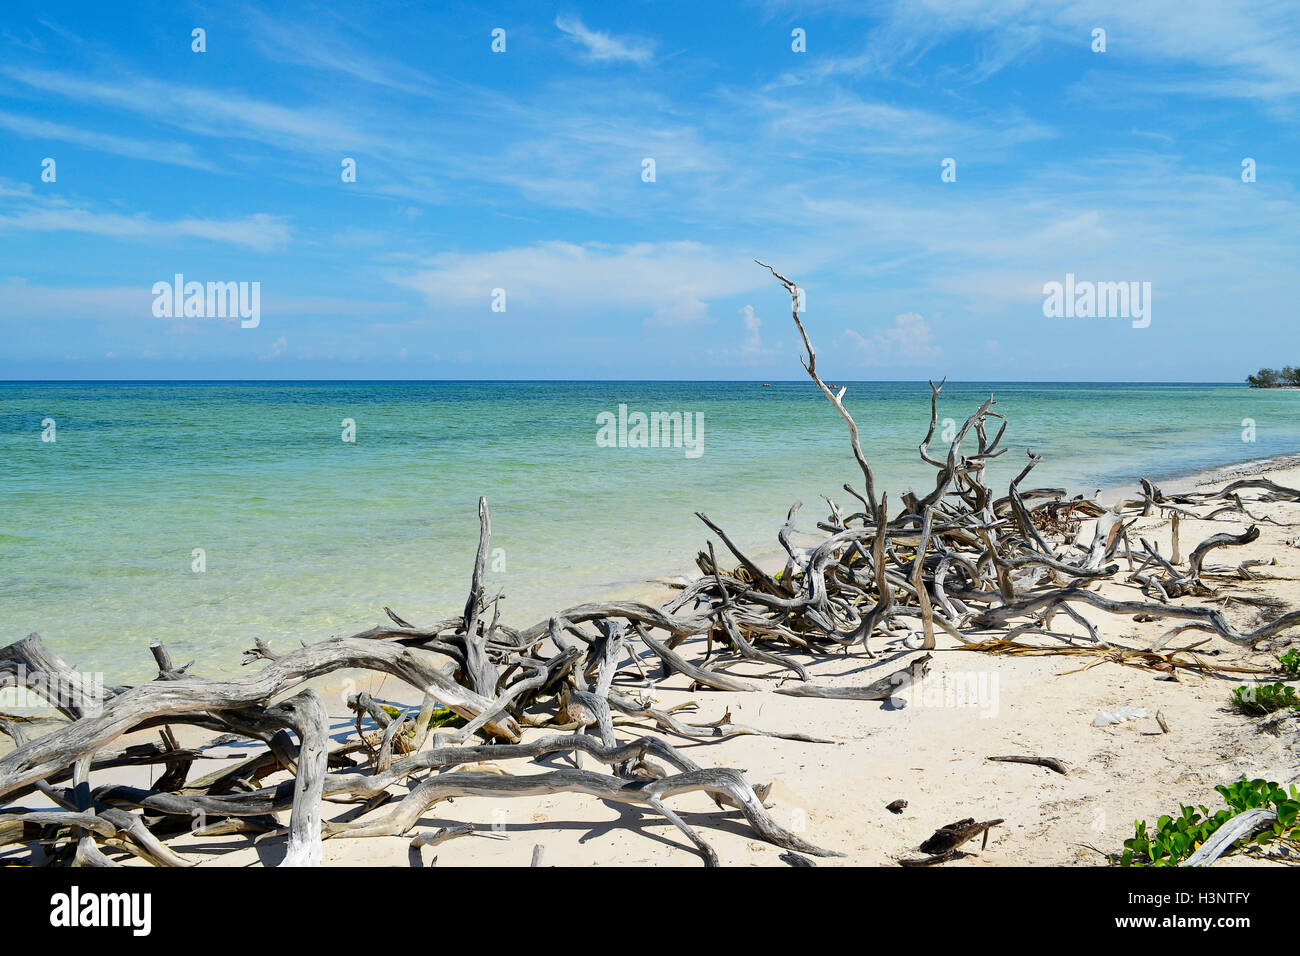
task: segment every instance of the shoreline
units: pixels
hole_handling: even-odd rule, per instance
[[[1262,477],[1300,467],[1300,451],[1292,453],[1265,456],[1189,471],[1146,476],[1166,492],[1179,493],[1205,485],[1225,483],[1240,477]],[[688,583],[702,576],[692,560],[666,567],[661,574],[632,581],[589,595],[586,600],[592,602],[639,601],[658,607],[678,590],[665,583],[674,580]],[[750,556],[765,571],[774,573],[784,566],[786,555],[775,538],[784,518],[783,514],[774,514],[768,543],[751,551]],[[1135,481],[1098,487],[1094,500],[1108,506],[1128,496],[1141,495],[1140,485]],[[228,665],[199,671],[206,676],[232,678],[247,673],[246,667],[233,658]],[[357,633],[384,620],[378,614],[370,624],[360,620],[350,627],[341,629],[340,633]],[[513,621],[514,626],[525,628],[547,620],[550,614],[564,609],[554,606],[545,617]],[[720,545],[718,553],[724,564],[731,561],[730,551]],[[392,703],[419,703],[417,695],[392,701]],[[326,692],[335,692],[339,687],[329,683],[317,687]],[[104,679],[109,686],[118,683],[114,676],[105,672]],[[795,536],[813,537],[817,532],[795,530]],[[316,639],[306,638],[307,644],[329,639],[319,635]],[[1067,498],[1083,492],[1067,488]],[[51,642],[51,649],[59,653],[57,642]],[[0,753],[4,752],[4,739],[0,737]],[[710,533],[701,526],[702,538]],[[455,608],[447,608],[447,614],[455,614]]]
[[[819,510],[823,491],[853,511],[839,483],[861,480],[845,452],[840,423],[810,383],[793,381],[776,389],[714,388],[697,382],[630,395],[620,388],[467,389],[268,390],[242,397],[221,389],[203,395],[191,421],[159,415],[176,394],[134,398],[114,388],[89,390],[71,409],[58,445],[10,444],[18,468],[4,484],[16,507],[0,527],[0,570],[11,616],[10,641],[34,631],[48,637],[65,659],[118,683],[149,680],[154,672],[147,647],[158,631],[148,607],[167,608],[176,619],[173,653],[207,673],[236,674],[250,632],[284,647],[354,632],[382,618],[383,603],[416,621],[436,620],[463,606],[478,492],[487,494],[496,526],[491,584],[506,591],[503,620],[520,627],[595,596],[656,594],[650,580],[696,574],[692,557],[707,533],[691,512],[707,512],[748,554],[777,553],[775,534],[794,499]],[[989,386],[1012,421],[1009,455],[990,463],[988,481],[1003,491],[1028,446],[1046,457],[1026,482],[1088,493],[1142,475],[1176,475],[1300,449],[1300,427],[1285,396],[1248,395],[1244,388],[1086,389],[1063,384],[1025,390]],[[865,434],[882,490],[924,492],[933,485],[914,449],[927,420],[928,387],[873,387],[849,397],[871,418]],[[695,462],[671,453],[599,450],[592,440],[591,413],[620,401],[705,411],[709,451]],[[528,454],[508,454],[484,473],[477,436],[505,413],[528,423]],[[301,432],[300,415],[317,421],[356,401],[368,404],[357,445],[343,444],[333,432]],[[956,415],[989,392],[955,384],[945,389],[939,412]],[[1228,426],[1249,414],[1259,418],[1259,445],[1244,444]],[[38,397],[19,394],[1,410],[19,414]],[[78,455],[86,467],[69,472],[65,453]],[[195,575],[194,551],[205,554],[206,574]],[[286,450],[267,436],[298,435]],[[51,480],[60,482],[60,496],[38,493]],[[174,447],[174,457],[155,458],[158,446]],[[782,430],[795,419],[806,423],[794,433]],[[137,477],[127,462],[146,466]]]
[[[1222,481],[1227,482],[1243,476],[1259,476],[1300,467],[1300,451],[1245,459],[1220,465],[1186,471],[1178,471],[1142,476],[1161,486],[1162,490],[1180,493],[1193,488]],[[1108,501],[1121,494],[1140,493],[1140,483],[1129,483],[1101,487],[1098,499]]]
[[[1139,476],[1146,477],[1166,492],[1180,493],[1200,486],[1230,481],[1243,476],[1260,477],[1300,467],[1300,451],[1256,457],[1209,467]],[[592,601],[623,600],[645,600],[649,603],[658,603],[647,598],[634,596],[649,593],[667,594],[670,589],[660,583],[672,579],[696,580],[700,575],[693,562],[688,565],[679,564],[656,577],[644,579],[645,588],[638,588],[632,581],[626,586],[593,596]],[[779,570],[787,556],[774,540],[784,518],[775,514],[771,533],[772,547],[760,550],[750,556],[766,571]],[[1094,499],[1108,506],[1127,496],[1141,493],[1141,487],[1137,480],[1100,486]],[[1067,498],[1084,491],[1066,488]],[[812,534],[796,530],[795,534]]]

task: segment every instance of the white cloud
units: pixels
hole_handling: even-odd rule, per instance
[[[68,206],[28,209],[12,215],[0,215],[0,231],[7,229],[42,232],[71,231],[123,239],[157,240],[170,243],[181,237],[194,238],[243,246],[260,251],[274,249],[287,243],[291,234],[288,226],[274,216],[258,214],[239,220],[217,220],[191,219],[160,221],[144,216],[128,216],[110,213],[96,213],[85,209]]]
[[[760,332],[762,321],[756,314],[753,306],[747,304],[740,310],[746,330],[746,337],[743,347],[744,351],[755,352],[761,350],[761,336]]]
[[[278,357],[284,352],[287,347],[287,342],[286,337],[281,336],[272,344],[269,351],[259,356],[259,361],[267,361]]]
[[[841,338],[841,342],[847,342],[859,352],[866,364],[876,365],[894,361],[919,362],[938,358],[941,351],[935,343],[934,334],[922,316],[917,313],[906,313],[896,316],[892,327],[876,332],[869,338],[851,329],[846,329]]]
[[[57,72],[14,67],[1,67],[0,72],[27,86],[80,102],[99,103],[209,137],[238,136],[283,148],[289,141],[333,148],[375,146],[376,140],[336,118],[335,113],[319,109],[286,107],[242,95],[130,76],[121,80],[87,79]]]
[[[1144,0],[1077,0],[1067,3],[1044,3],[1032,0],[897,0],[881,10],[872,10],[874,21],[863,46],[853,55],[822,57],[807,64],[808,75],[821,78],[838,75],[887,74],[913,67],[928,53],[965,34],[974,37],[969,65],[956,72],[960,81],[978,83],[1025,57],[1045,49],[1049,42],[1088,51],[1093,27],[1107,29],[1108,52],[1097,57],[1119,56],[1139,61],[1162,61],[1194,67],[1195,72],[1188,80],[1155,80],[1156,87],[1198,96],[1287,98],[1300,94],[1300,16],[1296,5],[1288,0]],[[832,4],[861,14],[863,6]],[[800,82],[803,76],[793,72],[789,82]]]
[[[0,320],[11,319],[17,321],[44,320],[57,317],[81,317],[132,316],[142,320],[150,315],[153,297],[149,286],[142,283],[139,287],[87,287],[81,288],[32,286],[19,277],[0,281]]]
[[[787,359],[781,347],[763,347],[761,330],[763,323],[752,305],[747,304],[738,311],[745,330],[743,339],[738,347],[712,350],[708,353],[711,362],[722,365],[755,366],[761,365],[775,359]]]
[[[396,284],[419,291],[432,303],[488,308],[494,288],[506,289],[508,311],[519,305],[542,308],[553,314],[575,309],[642,311],[651,323],[698,322],[707,317],[708,301],[763,286],[771,278],[743,255],[731,255],[697,242],[642,243],[623,246],[548,241],[529,246],[477,253],[444,253],[432,258],[416,271],[390,276]]]
[[[165,142],[141,140],[81,129],[47,121],[0,111],[0,128],[7,129],[25,138],[66,142],[85,148],[122,156],[210,171],[220,171],[220,168],[198,157],[191,144],[172,141]]]
[[[0,231],[7,229],[37,232],[77,232],[114,238],[175,243],[178,239],[195,238],[246,247],[258,251],[267,251],[286,245],[293,236],[289,227],[281,218],[267,214],[255,214],[241,219],[225,220],[190,218],[166,221],[142,215],[133,216],[84,208],[60,196],[47,196],[35,192],[30,185],[0,180]]]
[[[372,57],[336,31],[321,30],[321,18],[313,16],[312,22],[286,22],[282,16],[271,17],[249,8],[248,34],[266,55],[278,61],[303,65],[322,70],[335,71],[367,83],[418,96],[430,96],[437,86],[436,81],[427,74],[396,61],[389,49],[380,57]]]
[[[862,98],[853,93],[819,87],[807,90],[782,90],[779,96],[765,96],[756,100],[769,136],[795,145],[804,154],[845,152],[903,156],[959,155],[976,149],[985,157],[1013,149],[1020,144],[1053,137],[1051,128],[1025,117],[1015,110],[1000,110],[998,114],[973,121],[954,119],[926,109],[901,107]]]
[[[642,38],[632,37],[616,37],[608,33],[592,30],[586,27],[579,17],[556,16],[555,26],[583,48],[583,58],[595,62],[628,62],[645,65],[652,61],[653,54],[653,43]]]
[[[694,296],[687,295],[657,308],[645,322],[649,325],[671,325],[694,324],[706,320],[708,316],[708,304]]]

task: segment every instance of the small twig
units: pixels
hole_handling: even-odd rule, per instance
[[[1068,775],[1069,771],[1067,765],[1056,757],[1006,755],[1008,756],[990,756],[985,759],[1000,762],[1030,764],[1045,767],[1063,775]]]

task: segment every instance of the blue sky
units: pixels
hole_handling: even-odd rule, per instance
[[[0,378],[491,378],[790,379],[802,377],[786,294],[752,259],[769,261],[806,288],[808,325],[830,380],[1238,380],[1263,364],[1300,364],[1300,200],[1300,8],[1294,3],[1173,2],[647,3],[59,4],[6,2],[0,35]],[[260,282],[261,322],[255,329],[222,318],[155,318],[152,287],[179,272],[188,280]],[[1043,286],[1070,273],[1084,280],[1151,282],[1151,324],[1139,329],[1123,318],[1045,318]],[[342,182],[342,159],[356,160],[357,182]],[[206,52],[192,52],[192,29],[206,30]],[[491,311],[494,288],[506,289],[506,311]],[[1256,161],[1256,182],[1241,181],[1245,157]],[[956,160],[956,182],[940,181],[946,158]],[[42,182],[43,159],[55,159],[56,181]],[[806,53],[792,50],[792,30],[805,31]],[[496,28],[505,30],[505,53],[490,49]],[[1106,52],[1093,52],[1096,27],[1106,30]],[[655,160],[655,182],[642,181],[644,159]]]

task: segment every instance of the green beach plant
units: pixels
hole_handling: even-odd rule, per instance
[[[1154,828],[1148,828],[1146,821],[1135,821],[1135,835],[1123,843],[1125,849],[1118,860],[1120,866],[1177,866],[1184,862],[1225,823],[1241,813],[1256,809],[1270,809],[1276,811],[1276,819],[1239,841],[1234,849],[1259,848],[1278,841],[1293,844],[1300,839],[1300,795],[1294,786],[1285,789],[1274,782],[1244,777],[1232,784],[1216,786],[1215,790],[1223,797],[1226,806],[1212,813],[1205,805],[1195,808],[1180,804],[1178,815],[1162,815]]]
[[[1257,685],[1246,685],[1236,688],[1232,693],[1232,704],[1243,713],[1253,716],[1263,716],[1287,708],[1300,709],[1300,700],[1294,687],[1280,682],[1275,684]]]
[[[467,721],[459,714],[449,708],[436,708],[431,711],[430,727],[435,728],[454,727],[463,726]],[[380,705],[380,709],[394,719],[401,717],[403,713],[399,708],[389,705]],[[411,725],[405,732],[409,736],[413,736],[418,731],[413,721]]]

